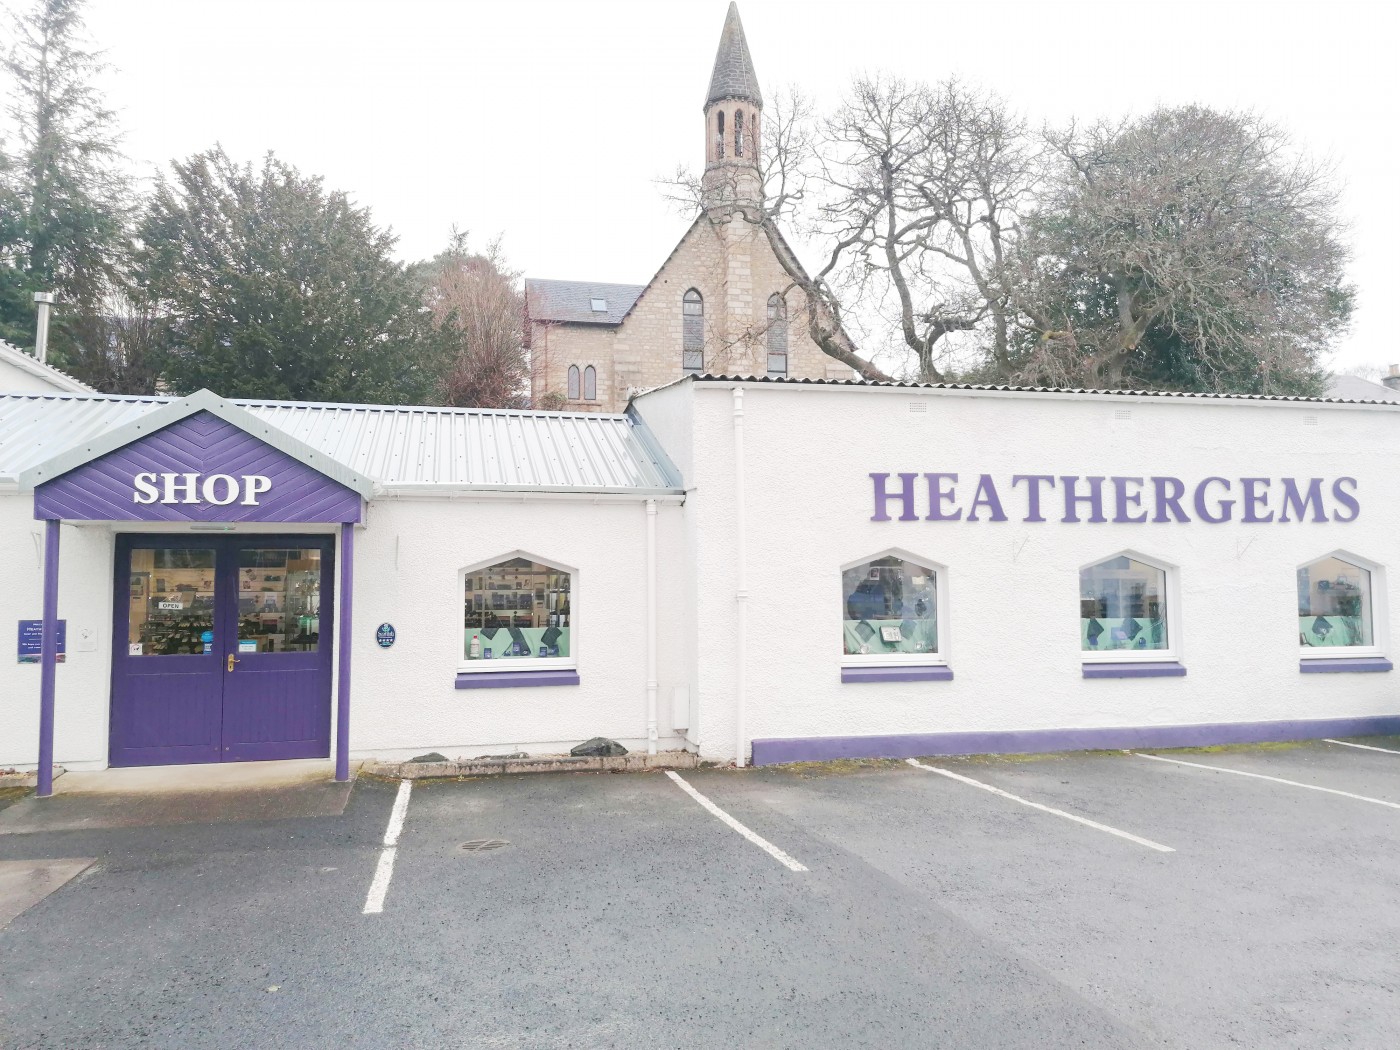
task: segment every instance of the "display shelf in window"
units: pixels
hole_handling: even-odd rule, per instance
[[[458,671],[469,674],[488,674],[507,671],[555,670],[573,667],[572,628],[573,575],[569,571],[521,554],[463,573],[463,645]]]

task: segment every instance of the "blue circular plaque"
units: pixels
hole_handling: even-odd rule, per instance
[[[388,623],[383,623],[376,629],[376,640],[378,645],[383,648],[388,648],[392,646],[396,639],[396,631],[392,624]]]

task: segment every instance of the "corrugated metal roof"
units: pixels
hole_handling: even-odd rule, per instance
[[[532,279],[525,280],[527,313],[530,320],[607,325],[616,325],[620,323],[645,289],[646,285],[636,285],[564,280]],[[602,311],[592,310],[593,300],[600,300],[605,307]]]
[[[663,386],[684,382],[732,383],[855,388],[878,388],[1029,393],[1044,393],[1070,396],[1077,395],[1102,395],[1182,399],[1293,402],[1320,404],[1351,404],[1382,405],[1397,404],[1395,399],[1384,397],[1336,397],[1331,389],[1327,397],[1308,397],[1297,395],[1276,395],[1123,389],[1065,388],[1011,385],[1007,384],[980,384],[898,381],[842,380],[709,374],[684,376]]]
[[[640,421],[624,415],[303,403],[228,399],[260,419],[383,486],[576,491],[680,491],[679,474]],[[178,399],[38,394],[0,396],[0,477],[13,477],[63,451]]]

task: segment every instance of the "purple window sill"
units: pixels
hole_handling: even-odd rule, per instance
[[[1171,661],[1157,662],[1126,662],[1084,663],[1082,667],[1083,678],[1135,678],[1158,677],[1178,677],[1187,675],[1186,668],[1178,662]]]
[[[1369,672],[1387,672],[1393,669],[1392,662],[1382,657],[1354,657],[1350,658],[1317,659],[1300,660],[1299,673],[1346,673]]]
[[[945,665],[928,665],[912,666],[904,665],[884,667],[876,666],[844,667],[840,670],[842,683],[875,682],[934,681],[952,681],[953,675],[951,668]]]
[[[456,677],[455,688],[460,689],[534,687],[553,686],[569,686],[581,684],[577,669],[560,670],[539,670],[459,673]]]

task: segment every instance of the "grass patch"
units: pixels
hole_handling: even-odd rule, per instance
[[[751,768],[769,769],[802,777],[846,775],[878,769],[896,768],[905,765],[902,759],[834,759],[836,760],[787,763],[766,767],[753,767]]]

